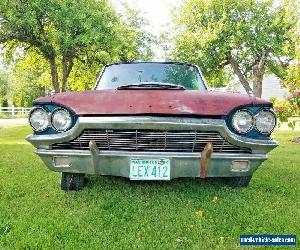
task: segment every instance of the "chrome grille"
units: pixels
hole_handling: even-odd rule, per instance
[[[90,139],[95,141],[99,150],[124,151],[144,151],[187,152],[201,152],[206,144],[209,142],[213,143],[213,148],[214,152],[239,153],[251,153],[251,149],[247,148],[242,148],[231,144],[224,139],[218,132],[206,131],[181,131],[145,130],[114,130],[92,129],[85,129],[81,135],[75,139],[69,142],[57,143],[52,146],[53,149],[64,149],[89,150],[89,143]]]

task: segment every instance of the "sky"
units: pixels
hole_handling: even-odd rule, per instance
[[[149,26],[147,28],[148,31],[157,36],[163,31],[166,30],[166,26],[172,21],[171,16],[171,8],[179,4],[182,0],[122,0],[130,5],[131,7],[136,8],[141,10],[141,13],[145,19],[149,22]],[[154,60],[163,60],[162,52],[163,54],[162,49],[158,47],[154,47]],[[120,7],[120,0],[112,0],[113,4],[115,5],[117,9]]]
[[[140,9],[145,19],[149,21],[150,26],[152,26],[152,30],[151,28],[152,33],[157,34],[161,31],[161,28],[169,22],[171,21],[170,8],[170,7],[175,5],[181,1],[179,0],[120,0],[112,0],[113,4],[118,8],[119,8],[121,2],[123,1],[129,4],[130,4],[131,7],[135,8]]]

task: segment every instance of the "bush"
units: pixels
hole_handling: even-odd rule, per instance
[[[300,119],[297,120],[297,118],[293,119],[288,119],[294,116],[295,117],[300,116],[300,90],[296,90],[285,99],[280,101],[275,98],[272,98],[271,101],[273,102],[274,106],[274,111],[276,112],[278,120],[278,126],[280,127],[281,123],[286,122],[288,123],[288,127],[295,129],[296,125],[300,122]]]

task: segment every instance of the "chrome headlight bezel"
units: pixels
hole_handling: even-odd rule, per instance
[[[54,109],[51,113],[51,125],[54,130],[58,132],[64,132],[68,130],[72,127],[73,121],[71,113],[66,109],[64,108],[59,108],[61,107]],[[69,121],[65,127],[61,128],[61,129],[56,127],[54,124],[55,114],[59,113],[57,112],[65,112],[69,117],[70,118]]]
[[[277,123],[277,117],[275,113],[272,109],[262,109],[258,111],[256,115],[255,113],[254,120],[254,125],[256,130],[260,133],[265,135],[269,135],[273,132],[276,127]],[[262,112],[267,112],[272,114],[274,118],[274,123],[272,129],[267,132],[263,131],[260,130],[257,126],[257,120],[259,116]]]
[[[231,125],[235,131],[239,133],[240,134],[246,134],[254,128],[254,117],[253,115],[249,110],[245,109],[240,109],[236,111],[235,112],[232,116],[231,121]],[[245,112],[249,114],[251,118],[251,125],[246,131],[242,131],[238,129],[235,125],[234,120],[236,116],[240,113],[242,112]]]
[[[35,132],[42,132],[48,129],[50,125],[49,113],[43,108],[41,107],[34,107],[30,112],[28,118],[29,123],[32,128]],[[35,128],[32,124],[32,120],[31,119],[33,114],[38,111],[39,110],[40,110],[45,113],[46,117],[45,121],[46,121],[44,125],[40,128],[39,129]]]

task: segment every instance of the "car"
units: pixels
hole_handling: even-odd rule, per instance
[[[35,147],[37,153],[50,170],[61,172],[61,189],[66,190],[81,190],[85,185],[85,175],[105,175],[126,177],[132,180],[150,180],[165,181],[180,177],[203,178],[221,178],[236,187],[244,187],[248,185],[254,172],[267,158],[267,153],[278,145],[270,136],[276,125],[276,116],[272,109],[272,103],[249,95],[209,90],[198,67],[191,64],[172,62],[131,62],[106,65],[97,80],[94,89],[81,92],[66,92],[40,98],[34,101],[28,120],[34,132],[26,138]]]

